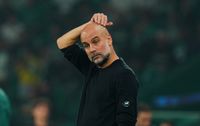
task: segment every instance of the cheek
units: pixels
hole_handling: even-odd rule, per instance
[[[85,52],[89,57],[90,54],[88,50],[86,49],[85,48]]]
[[[92,56],[92,52],[91,54],[88,50],[85,50],[85,52],[90,61],[92,61],[92,57],[91,59]]]
[[[106,43],[103,47],[103,50],[106,52],[110,52],[110,46],[107,44]]]

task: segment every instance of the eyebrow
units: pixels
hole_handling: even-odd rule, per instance
[[[100,37],[96,36],[92,38],[91,41],[95,41],[93,40]]]
[[[88,42],[81,41],[82,45],[84,43],[86,43]]]
[[[81,41],[82,45],[87,44],[89,43],[85,42],[82,42]]]
[[[92,41],[94,41],[94,39],[99,38],[98,36],[94,36],[91,40]],[[89,42],[81,41],[82,44],[87,44]]]

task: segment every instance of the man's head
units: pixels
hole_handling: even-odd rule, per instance
[[[152,113],[149,106],[148,106],[144,104],[140,104],[138,107],[138,113],[136,126],[151,126],[152,117]]]
[[[112,44],[112,39],[107,29],[104,27],[100,25],[94,23],[90,23],[85,27],[81,33],[81,41],[86,52],[91,62],[93,62],[99,66],[101,67],[105,65],[112,56],[114,53],[113,47]]]
[[[33,118],[37,120],[38,119],[48,119],[50,112],[50,105],[48,100],[44,98],[40,98],[42,99],[38,99],[34,101],[32,108],[32,114]]]

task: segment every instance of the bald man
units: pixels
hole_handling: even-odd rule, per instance
[[[77,126],[134,126],[136,122],[137,114],[137,101],[138,83],[136,79],[135,75],[132,69],[124,62],[122,58],[118,57],[113,47],[113,41],[111,36],[106,27],[112,25],[112,22],[109,22],[107,16],[102,13],[97,13],[93,15],[90,21],[78,27],[73,29],[57,39],[57,43],[58,47],[64,54],[65,58],[73,64],[82,74],[85,78],[85,83],[83,89],[77,122]],[[80,38],[83,48],[76,44],[79,38]]]

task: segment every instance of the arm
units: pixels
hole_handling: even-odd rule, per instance
[[[78,39],[81,33],[81,32],[87,24],[91,23],[89,22],[88,22],[84,24],[76,28],[75,28],[68,32],[64,34],[64,35],[57,39],[57,44],[59,49],[62,49],[70,46],[74,44]]]
[[[94,14],[90,21],[82,25],[71,30],[63,35],[57,39],[57,43],[58,47],[64,54],[65,58],[73,64],[83,75],[87,75],[89,67],[90,67],[91,63],[88,58],[87,55],[84,50],[79,47],[79,46],[75,44],[77,40],[78,40],[83,29],[90,23],[96,23],[100,25],[107,26],[113,25],[112,24],[112,22],[108,22],[107,20],[107,16],[101,13],[102,14],[99,13],[95,14]]]
[[[78,27],[77,27],[66,33],[57,39],[57,44],[59,49],[62,49],[68,47],[72,45],[77,41],[80,36],[81,32],[85,27],[86,26],[90,23],[96,23],[103,26],[110,26],[114,23],[110,22],[108,22],[107,16],[102,13],[98,13],[94,14],[90,21]]]
[[[117,83],[116,89],[117,105],[116,121],[118,125],[119,126],[135,126],[137,115],[137,97],[138,87],[138,83],[135,77],[134,73],[133,73],[130,71],[126,71],[121,73]]]

